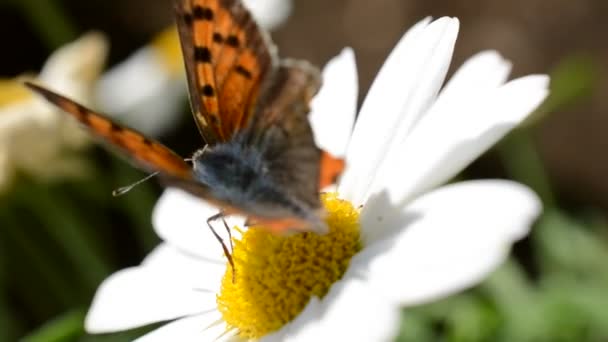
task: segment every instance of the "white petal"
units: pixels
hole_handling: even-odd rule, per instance
[[[400,213],[398,209],[386,207],[387,203],[375,203],[362,214],[362,224],[367,232],[364,250],[354,258],[348,271],[367,278],[380,292],[404,305],[414,305],[442,297],[471,286],[480,281],[506,259],[512,243],[524,236],[541,210],[540,200],[529,188],[517,183],[500,180],[487,180],[457,183],[443,187],[421,197]],[[382,236],[372,236],[374,230],[392,233]]]
[[[478,86],[469,87],[467,91],[463,90],[456,91],[456,87],[444,98],[440,99],[420,122],[412,133],[391,156],[390,167],[387,172],[375,185],[372,193],[388,188],[391,202],[402,205],[415,196],[450,179],[522,121],[544,100],[548,93],[548,77],[541,75],[533,75],[514,80],[498,88],[491,87],[497,82],[494,78],[490,83],[490,92],[481,81]]]
[[[498,52],[491,50],[487,50],[476,54],[463,63],[450,79],[442,90],[438,98],[437,103],[443,101],[450,102],[446,99],[455,98],[462,96],[470,96],[469,89],[475,89],[479,91],[484,91],[484,89],[491,90],[502,85],[506,81],[511,69],[511,63],[503,58]],[[439,104],[435,103],[434,107]]]
[[[167,324],[135,340],[137,342],[163,342],[170,341],[191,342],[214,341],[223,341],[226,328],[225,324],[213,324],[222,318],[218,311],[210,313],[183,318]]]
[[[362,281],[357,279],[346,279],[333,285],[329,292],[321,302],[320,312],[311,312],[306,310],[293,321],[285,333],[285,341],[295,342],[300,341],[388,341],[394,338],[399,327],[400,310],[398,306],[390,302],[379,293]]]
[[[450,62],[459,26],[458,20],[453,18],[441,18],[429,24],[425,19],[407,32],[390,54],[371,87],[361,109],[347,153],[347,168],[339,187],[341,194],[356,205],[364,203],[369,191],[369,187],[392,145],[401,137],[407,135],[411,128],[434,100],[442,84]]]
[[[141,326],[156,322],[173,319],[184,316],[212,311],[216,309],[215,294],[220,285],[222,267],[196,260],[179,253],[167,246],[161,245],[152,253],[152,257],[148,259],[144,265],[121,270],[106,278],[98,289],[85,321],[85,327],[88,332],[94,333],[119,331]]]
[[[50,86],[53,90],[74,98],[79,101],[87,103],[90,102],[90,86],[96,80],[104,65],[108,49],[108,43],[106,38],[103,34],[95,32],[91,32],[84,35],[77,40],[59,48],[49,57],[40,73],[39,78],[40,82]]]
[[[323,71],[323,85],[318,93],[313,99],[309,116],[317,145],[337,157],[344,157],[355,119],[358,94],[358,84],[356,63],[353,50],[345,47],[340,54],[329,61]]]
[[[148,135],[158,136],[169,127],[173,126],[180,117],[178,113],[186,93],[186,87],[181,75],[171,75],[169,70],[162,62],[161,58],[153,47],[148,46],[139,50],[123,62],[115,66],[103,75],[97,84],[95,96],[101,111],[107,113],[122,122]]]
[[[291,12],[292,8],[292,0],[244,0],[243,2],[250,11],[258,23],[263,27],[270,30],[275,28],[282,24],[287,19]]]
[[[174,247],[166,243],[162,243],[146,256],[141,265],[155,268],[156,272],[162,273],[163,272],[188,287],[209,292],[218,292],[220,289],[220,281],[227,267],[226,262],[218,263],[214,260],[210,261],[193,255],[185,254]]]
[[[219,209],[198,198],[184,191],[174,188],[167,188],[158,201],[154,209],[152,218],[155,231],[163,240],[185,252],[216,262],[226,263],[221,245],[212,233],[207,225],[207,219],[218,213]],[[220,219],[210,223],[227,244],[229,243],[224,226]],[[243,219],[230,217],[226,219],[230,229],[236,225],[243,227]]]
[[[307,329],[314,329],[314,327],[317,323],[323,312],[321,301],[316,297],[311,297],[303,311],[292,321],[287,324],[278,331],[275,332],[260,339],[260,342],[280,342],[287,341],[289,335],[295,336],[300,331]]]

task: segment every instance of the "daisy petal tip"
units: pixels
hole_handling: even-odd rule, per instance
[[[427,26],[433,21],[433,17],[432,16],[428,16],[424,18],[415,23],[410,29],[410,30],[414,30],[422,28]]]
[[[520,113],[531,114],[544,101],[549,94],[550,80],[549,75],[539,74],[534,74],[515,79],[507,83],[504,87],[510,89],[510,90],[504,93],[513,96],[517,96],[520,109]]]
[[[512,65],[511,61],[506,58],[499,52],[495,50],[484,50],[473,55],[470,59],[481,63],[482,61],[488,64],[494,65],[500,67],[511,69]]]
[[[331,60],[343,65],[343,69],[349,74],[345,75],[350,78],[354,78],[354,82],[356,85],[358,76],[357,71],[357,67],[356,58],[354,50],[350,47],[344,47],[338,55]]]
[[[130,269],[124,269],[113,274],[106,278],[98,288],[93,300],[85,317],[84,327],[86,332],[94,334],[120,331],[125,329],[125,325],[118,323],[114,318],[118,312],[115,304],[117,299],[113,298],[115,294],[115,289],[123,287],[122,280],[131,272]]]
[[[350,63],[353,63],[354,65],[355,59],[355,53],[353,48],[349,46],[345,46],[335,58],[339,58],[344,59]]]
[[[354,52],[351,48],[346,47],[337,55],[331,59],[323,69],[323,85],[311,103],[311,111],[309,117],[317,145],[337,157],[343,157],[345,153],[356,114],[358,94],[358,80],[357,69]]]
[[[351,85],[354,77],[354,83],[357,83],[357,71],[355,55],[354,50],[350,47],[344,47],[340,52],[329,61],[325,67],[323,72],[324,78],[331,77],[341,79],[347,79],[349,83],[346,84]]]
[[[450,29],[457,35],[459,31],[460,27],[460,23],[459,19],[455,17],[451,17],[450,24]]]
[[[454,45],[459,31],[460,24],[458,19],[454,17],[441,17],[429,23],[424,29],[430,37],[435,36],[435,39],[444,39],[447,45]]]
[[[95,312],[92,306],[91,308],[87,313],[84,322],[84,328],[87,333],[94,334],[104,333],[107,330],[103,329],[103,324],[100,324],[100,320],[97,316],[96,311]]]
[[[543,210],[543,205],[541,200],[537,194],[530,188],[522,184],[510,181],[505,181],[505,185],[509,187],[511,191],[510,195],[505,192],[506,195],[512,197],[509,199],[505,199],[505,202],[510,202],[519,205],[518,210],[522,218],[521,224],[514,231],[513,240],[516,241],[527,235],[532,225],[539,217]]]
[[[535,75],[531,75],[532,78],[535,79],[535,82],[538,82],[539,85],[548,92],[550,85],[550,79],[549,75],[543,74],[539,74]]]
[[[548,91],[550,83],[550,77],[545,74],[534,74],[518,78],[512,81],[511,82],[521,87],[524,87],[530,90],[541,90]]]
[[[460,25],[460,22],[458,18],[456,17],[443,16],[445,17],[440,17],[433,21],[432,20],[431,26],[432,24],[439,25],[445,25],[451,30],[455,30],[457,33]],[[426,17],[429,18],[431,17]]]
[[[125,330],[125,327],[118,325],[104,317],[97,309],[92,306],[87,313],[85,317],[84,324],[84,330],[89,334],[100,334],[117,332]]]

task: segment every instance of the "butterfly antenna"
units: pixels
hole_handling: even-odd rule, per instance
[[[112,196],[117,197],[125,194],[128,192],[136,186],[146,181],[159,174],[159,172],[157,171],[127,186],[124,186],[116,189],[112,191]]]

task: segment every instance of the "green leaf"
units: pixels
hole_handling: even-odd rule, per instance
[[[533,233],[534,239],[537,243],[540,259],[544,270],[551,273],[559,273],[570,272],[572,277],[589,277],[602,280],[604,284],[608,287],[608,267],[605,266],[608,259],[608,245],[587,227],[563,212],[556,209],[545,211]]]
[[[532,287],[519,265],[510,259],[482,285],[482,289],[490,295],[491,300],[495,302],[498,312],[502,318],[500,335],[502,340],[507,341],[530,341],[545,340],[550,333],[549,328],[543,316],[536,289]]]
[[[46,323],[42,326],[22,339],[23,342],[57,342],[72,341],[84,333],[83,326],[84,316],[84,312],[80,310],[75,310],[63,314],[56,318]]]
[[[569,56],[561,60],[559,64],[554,68],[550,74],[551,79],[549,95],[542,105],[524,122],[524,126],[534,125],[544,119],[548,113],[566,109],[587,99],[591,96],[598,82],[601,69],[600,65],[592,56],[579,54]]]
[[[411,312],[405,309],[402,314],[400,330],[399,334],[396,339],[397,342],[422,341],[432,341],[434,336],[433,328],[430,320],[426,315],[416,312]]]

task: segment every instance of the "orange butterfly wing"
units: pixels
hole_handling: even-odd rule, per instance
[[[69,99],[42,87],[29,82],[25,82],[26,86],[74,117],[97,136],[110,145],[118,148],[140,166],[148,171],[160,171],[167,175],[181,179],[192,179],[192,169],[183,159],[159,142],[152,140],[133,130],[117,124],[111,120]]]
[[[246,126],[251,115],[263,82],[276,62],[275,49],[264,31],[259,29],[250,14],[238,0],[177,0],[175,4],[176,21],[178,26],[188,81],[192,111],[199,130],[208,145],[230,140],[235,132]]]
[[[336,183],[337,179],[342,173],[345,167],[345,162],[343,159],[332,156],[329,152],[322,150],[321,156],[320,167],[319,190]]]

